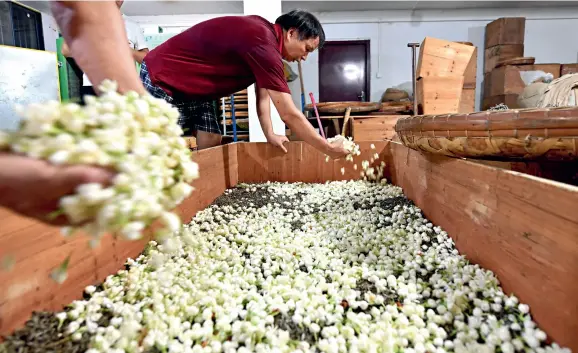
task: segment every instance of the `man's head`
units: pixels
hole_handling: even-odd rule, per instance
[[[325,34],[321,25],[317,18],[310,13],[302,10],[294,10],[277,18],[276,23],[282,27],[283,31],[283,51],[282,55],[285,60],[290,61],[294,61],[305,60],[309,53],[322,46],[325,41]]]
[[[118,8],[120,9],[122,6],[124,2],[124,0],[118,0],[116,1],[115,1]]]

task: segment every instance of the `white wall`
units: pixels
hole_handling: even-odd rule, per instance
[[[45,50],[48,51],[56,52],[56,40],[58,37],[58,28],[54,19],[51,15],[43,12],[41,13],[42,27],[44,39]]]
[[[526,17],[525,56],[534,56],[537,63],[570,63],[578,61],[578,41],[574,40],[573,34],[578,26],[578,8],[566,8],[562,9],[498,9],[408,12],[407,11],[328,13],[317,14],[324,27],[328,40],[345,40],[370,39],[371,71],[371,101],[378,101],[385,89],[411,81],[411,51],[406,44],[410,42],[421,42],[426,35],[454,41],[469,41],[478,47],[478,65],[476,106],[479,110],[482,89],[484,36],[486,24],[499,17],[520,16]],[[303,64],[303,72],[307,101],[309,92],[313,92],[317,100],[319,96],[318,59],[317,50]],[[297,83],[293,92],[294,102],[300,102],[300,90]]]
[[[137,22],[143,31],[145,35],[154,34],[158,34],[158,26],[163,27],[163,33],[180,32],[184,29],[191,27],[201,22],[217,17],[233,15],[242,15],[242,13],[237,13],[233,14],[203,14],[175,15],[145,16],[129,16],[131,20]]]

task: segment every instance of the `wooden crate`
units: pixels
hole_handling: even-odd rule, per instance
[[[519,94],[523,92],[525,85],[521,77],[520,72],[525,71],[538,71],[540,70],[552,74],[556,78],[560,78],[560,64],[536,64],[532,65],[505,66],[494,69],[491,73],[484,76],[484,97],[514,94]]]
[[[508,44],[524,44],[525,34],[525,18],[521,17],[511,17],[509,18],[500,18],[491,22],[486,26],[485,35],[485,49],[499,45]]]
[[[463,88],[464,76],[459,77],[424,77],[417,80],[417,92],[416,96],[418,105],[418,113],[427,115],[436,114],[457,113],[459,109],[460,101]]]
[[[359,158],[368,160],[375,151],[387,161],[387,179],[404,189],[405,195],[421,208],[427,218],[444,229],[455,240],[458,250],[474,263],[495,272],[506,293],[515,293],[521,301],[530,305],[533,317],[541,328],[554,340],[574,350],[578,350],[578,305],[574,305],[578,291],[578,213],[578,188],[512,171],[465,160],[419,153],[394,141],[360,142],[362,154]],[[87,238],[80,236],[68,240],[63,239],[58,230],[15,215],[4,209],[0,209],[0,255],[15,254],[16,262],[13,272],[0,272],[0,334],[7,334],[24,323],[34,310],[60,310],[74,299],[81,299],[84,286],[98,283],[122,267],[127,257],[134,257],[142,252],[145,241],[127,242],[105,237],[100,247],[91,251],[86,244]],[[193,152],[193,159],[199,163],[202,177],[192,184],[197,190],[177,208],[185,222],[208,205],[226,189],[242,182],[284,181],[322,182],[329,180],[359,179],[359,174],[351,169],[348,161],[325,161],[325,156],[308,145],[300,142],[291,142],[287,144],[287,155],[276,147],[263,143],[237,143]],[[50,270],[72,251],[68,281],[61,285],[53,284],[48,275]],[[340,173],[341,167],[346,167],[345,176]],[[369,149],[373,143],[377,150]]]
[[[475,88],[463,88],[461,94],[460,101],[458,109],[458,113],[470,113],[475,112],[475,100],[476,92]]]
[[[504,66],[493,70],[485,79],[484,84],[484,96],[495,96],[513,94],[519,94],[524,90],[525,85],[520,76],[520,70],[515,66]]]
[[[351,135],[354,141],[370,141],[392,139],[396,134],[394,127],[399,118],[403,117],[403,115],[374,115],[376,116],[356,117],[352,117],[351,120],[352,133]]]
[[[573,74],[578,73],[578,64],[574,63],[572,64],[563,64],[561,65],[560,76],[562,76],[568,74]]]
[[[505,44],[503,45],[497,45],[490,48],[485,49],[484,54],[484,73],[490,73],[497,65],[499,61],[506,59],[514,58],[519,57],[523,57],[524,53],[524,44]]]
[[[464,88],[471,88],[476,86],[477,76],[477,59],[478,51],[476,46],[474,51],[464,73]],[[469,42],[461,42],[457,42],[458,43],[466,45],[473,46],[473,43]]]
[[[478,51],[476,46],[464,74],[464,88],[474,88],[476,87],[477,79],[477,55]]]
[[[420,47],[417,71],[417,78],[436,76],[463,77],[474,51],[475,47],[469,45],[430,37],[426,37]]]

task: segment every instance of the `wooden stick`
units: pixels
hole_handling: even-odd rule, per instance
[[[302,67],[301,60],[299,60],[298,63],[298,69],[300,82],[301,94],[302,111],[304,114],[305,110],[305,105],[306,105],[305,101],[305,97],[304,80],[302,72]]]
[[[347,107],[344,118],[344,121],[342,130],[341,135],[345,137],[346,127],[349,120],[350,119],[351,107]]]
[[[319,114],[315,101],[314,96],[312,92],[311,91],[309,95],[315,112],[319,127],[320,133],[325,140],[326,138],[326,136],[323,130],[323,126],[321,122]]]

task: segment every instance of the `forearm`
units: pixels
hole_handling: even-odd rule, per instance
[[[133,49],[132,52],[133,59],[141,65],[146,55],[148,54],[149,50],[147,49],[138,51]]]
[[[94,87],[98,90],[99,83],[106,79],[116,80],[120,92],[135,91],[143,94],[145,90],[134,67],[134,61],[129,48],[126,44],[126,33],[119,10],[114,2],[70,1],[52,1],[51,5],[53,14],[70,49],[70,53],[81,68],[87,75],[91,82],[95,83]]]
[[[257,100],[257,112],[261,127],[266,137],[273,135],[274,133],[271,120],[270,109],[270,97],[266,90],[262,89],[260,90],[256,85],[255,88]]]
[[[299,138],[320,151],[327,154],[332,151],[332,147],[313,127],[307,120],[300,110],[296,108],[290,94],[271,90],[268,90],[269,95],[278,111],[282,120]]]
[[[320,151],[326,153],[330,150],[330,145],[313,127],[307,120],[303,114],[299,113],[300,114],[294,113],[293,114],[282,116],[282,120],[297,137],[315,148]]]

